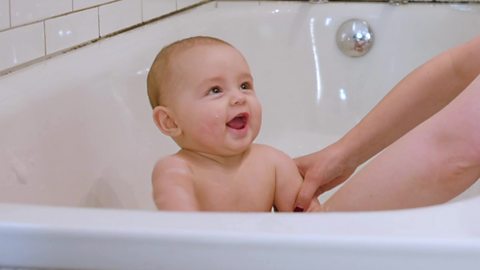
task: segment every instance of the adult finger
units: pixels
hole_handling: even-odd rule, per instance
[[[307,210],[312,199],[313,198],[317,188],[315,182],[310,180],[309,178],[306,178],[302,184],[299,191],[295,204],[295,211],[303,212],[306,208]]]

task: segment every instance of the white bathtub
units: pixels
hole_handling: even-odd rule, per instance
[[[158,131],[151,120],[145,85],[146,74],[154,56],[162,46],[179,38],[194,35],[214,35],[229,41],[244,53],[251,66],[264,112],[264,124],[258,141],[276,146],[294,156],[317,150],[338,138],[351,127],[400,79],[415,67],[439,52],[478,35],[480,27],[480,5],[466,4],[451,5],[411,4],[397,6],[379,3],[342,3],[312,4],[297,2],[213,2],[30,66],[0,78],[0,269],[36,267],[62,269],[313,269],[477,269],[480,264],[480,201],[478,184],[454,202],[438,206],[408,210],[362,213],[303,214],[169,213],[155,211],[151,196],[150,175],[154,163],[159,157],[176,151],[176,145]],[[375,44],[368,54],[359,58],[345,57],[335,46],[335,31],[342,22],[354,17],[368,20],[375,34]]]

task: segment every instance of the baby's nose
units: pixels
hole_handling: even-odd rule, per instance
[[[246,99],[243,93],[237,92],[233,94],[232,95],[231,100],[231,104],[234,105],[239,105],[244,104]]]

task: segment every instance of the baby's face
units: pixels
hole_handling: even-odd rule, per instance
[[[257,136],[261,125],[261,106],[255,94],[252,76],[249,67],[242,55],[235,49],[229,46],[221,44],[208,44],[206,45],[198,45],[178,54],[172,66],[171,89],[169,89],[169,98],[170,102],[167,106],[171,109],[182,132],[177,141],[183,149],[184,148],[209,154],[222,155],[234,155],[245,151]]]

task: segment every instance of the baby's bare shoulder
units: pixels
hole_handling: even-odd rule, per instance
[[[195,193],[195,188],[193,174],[187,161],[175,155],[162,158],[155,165],[152,176],[152,185],[154,201],[158,209],[165,210],[178,210],[195,211],[199,210],[198,202]]]
[[[289,155],[278,149],[268,145],[258,144],[254,144],[253,146],[252,144],[253,150],[257,151],[257,154],[269,159],[277,163],[282,163],[280,164],[287,163],[293,163],[293,161]]]
[[[177,155],[171,155],[162,158],[158,160],[154,167],[152,175],[152,180],[165,178],[168,179],[175,179],[180,176],[183,177],[189,177],[193,175],[191,168],[188,161]]]

